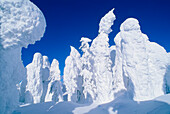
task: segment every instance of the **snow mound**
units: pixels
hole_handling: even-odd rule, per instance
[[[71,102],[64,102],[58,103],[50,102],[38,104],[30,105],[21,107],[14,111],[13,114],[35,114],[39,113],[44,114],[57,114],[55,113],[64,114],[106,114],[127,114],[125,113],[132,114],[147,114],[145,113],[154,114],[166,114],[170,113],[170,105],[166,102],[169,102],[170,96],[168,95],[164,96],[162,96],[156,99],[157,100],[152,100],[137,102],[128,99],[124,96],[122,96],[109,103],[105,104],[100,104],[102,105],[96,104],[79,104]]]

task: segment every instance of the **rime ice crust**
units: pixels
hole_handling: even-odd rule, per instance
[[[4,93],[5,94],[0,95],[0,99],[4,99],[0,101],[0,113],[2,114],[6,113],[4,114],[12,113],[13,110],[18,106],[19,102],[19,94],[22,99],[25,95],[24,96],[25,87],[24,87],[26,76],[26,70],[23,65],[21,58],[21,53],[22,47],[26,47],[30,44],[32,44],[36,42],[34,41],[40,40],[44,33],[46,25],[45,19],[41,11],[32,3],[28,0],[0,0],[0,65],[0,91]],[[22,82],[20,92],[20,94],[17,90],[16,84],[20,83],[18,82]]]
[[[79,102],[84,98],[81,98],[81,96],[78,96],[80,95],[76,93],[80,92],[82,96],[83,95],[82,88],[82,77],[80,75],[81,68],[82,66],[81,67],[80,55],[78,51],[73,47],[71,45],[71,49],[70,56],[67,57],[65,61],[64,75],[63,80],[64,78],[64,84],[66,87],[67,92],[68,96],[68,101]]]
[[[120,28],[120,33],[115,37],[116,49],[116,60],[120,62],[119,63],[118,65],[116,61],[116,66],[115,70],[120,72],[119,73],[115,73],[115,77],[121,79],[119,82],[123,84],[120,86],[127,90],[129,97],[132,98],[137,101],[150,100],[154,98],[164,94],[164,76],[166,71],[166,67],[168,59],[167,54],[163,47],[155,43],[149,41],[147,36],[141,32],[140,28],[139,23],[136,19],[130,18],[123,22]]]
[[[43,67],[43,58],[41,54],[39,53],[35,53],[33,59],[32,63],[31,63],[28,65],[27,65],[26,69],[27,67],[27,82],[26,91],[29,91],[31,94],[33,98],[33,103],[40,103],[41,101],[41,97],[43,93],[43,85],[42,81],[43,81],[42,77],[43,73],[42,75],[43,70],[42,65]]]
[[[50,69],[50,75],[49,79],[50,81],[48,85],[47,94],[46,92],[45,102],[52,101],[56,102],[60,102],[63,101],[63,97],[62,86],[60,80],[61,80],[60,77],[59,62],[55,59],[53,59]]]
[[[114,24],[114,21],[116,18],[113,12],[114,10],[114,8],[110,11],[103,17],[102,18],[100,21],[99,26],[99,33],[103,33],[110,34],[108,33],[112,32],[111,26]]]
[[[1,22],[0,20],[1,26],[1,30],[0,32],[1,38],[0,42],[3,48],[16,47],[26,47],[30,44],[34,44],[36,40],[37,41],[40,40],[43,35],[45,31],[46,23],[45,19],[42,13],[33,3],[28,0],[2,0],[0,1],[1,11],[0,15],[1,19]]]

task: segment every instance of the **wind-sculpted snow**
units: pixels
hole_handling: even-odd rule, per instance
[[[147,35],[143,34],[140,28],[139,21],[133,18],[129,18],[122,23],[120,27],[120,31],[116,36],[114,40],[116,45],[110,47],[109,42],[109,35],[112,31],[111,28],[116,18],[113,12],[114,8],[106,14],[101,20],[99,26],[99,35],[94,39],[90,46],[91,39],[83,37],[80,39],[81,44],[80,48],[83,52],[82,57],[80,54],[72,45],[70,55],[66,58],[63,78],[64,82],[64,86],[62,87],[60,74],[59,63],[55,58],[51,64],[51,66],[47,56],[43,56],[39,53],[35,53],[32,62],[25,69],[22,63],[21,56],[22,47],[26,47],[30,44],[34,44],[36,40],[40,40],[44,33],[46,25],[45,18],[40,10],[28,0],[1,0],[0,3],[0,70],[0,114],[9,114],[19,105],[19,101],[23,103],[35,103],[50,102],[48,103],[40,104],[28,106],[29,110],[26,108],[20,108],[13,113],[13,114],[23,112],[29,113],[31,112],[35,113],[39,112],[46,113],[64,113],[77,113],[81,112],[88,113],[120,113],[124,112],[129,113],[151,113],[160,112],[160,109],[165,109],[164,112],[169,113],[169,105],[161,102],[168,100],[169,95],[166,95],[155,100],[150,100],[170,92],[170,53],[167,53],[165,49],[156,43],[149,41]],[[65,96],[67,96],[67,100],[72,102],[63,102],[63,98],[65,100]],[[64,94],[61,88],[65,88],[66,92]],[[34,109],[34,106],[38,106],[39,109]],[[150,106],[145,110],[143,110],[146,106]],[[136,103],[138,102],[135,101],[145,101]],[[58,102],[55,105],[54,102]],[[89,103],[93,103],[90,106]],[[108,103],[104,105],[103,103]]]
[[[42,69],[43,67],[42,74],[42,78],[43,88],[43,92],[41,98],[41,102],[45,102],[45,99],[48,87],[50,74],[50,63],[47,56],[43,56],[43,64]]]
[[[3,114],[9,114],[18,106],[19,102],[19,101],[24,102],[25,93],[26,77],[26,70],[23,65],[21,58],[21,53],[22,47],[26,47],[30,44],[33,44],[35,41],[40,40],[44,33],[46,25],[45,19],[41,11],[32,3],[28,0],[0,0],[0,92],[1,90],[0,99],[0,113]],[[18,91],[16,85],[18,84],[20,85],[19,92]],[[19,98],[20,95],[20,100]]]
[[[43,70],[42,65],[43,67],[43,58],[41,54],[39,53],[35,53],[33,59],[32,63],[31,63],[28,65],[27,65],[26,69],[27,67],[27,84],[26,89],[28,92],[29,90],[33,98],[33,102],[36,103],[40,103],[41,101],[41,97],[43,93],[43,82],[42,77],[43,73],[42,75]]]
[[[81,46],[78,48],[80,49],[84,52],[86,52],[87,49],[89,49],[89,44],[87,43],[91,42],[91,39],[83,37],[82,37],[80,41],[81,42]]]
[[[92,94],[90,95],[92,96],[97,96],[92,100],[101,103],[112,101],[114,97],[113,90],[113,79],[112,66],[112,62],[110,54],[109,41],[108,35],[112,30],[111,31],[111,26],[113,25],[115,18],[115,16],[113,12],[114,9],[113,9],[107,13],[101,20],[99,26],[99,34],[93,41],[90,48],[90,52],[92,55],[92,59],[93,63],[91,63],[92,67],[91,72],[92,70],[92,75],[91,75],[94,81],[93,81],[95,88],[96,91]],[[88,93],[90,94],[90,92]]]
[[[36,42],[34,41],[40,40],[43,35],[43,34],[45,31],[46,24],[45,19],[41,11],[32,3],[28,0],[1,0],[0,3],[1,8],[0,6],[1,11],[0,15],[1,19],[1,28],[0,35],[1,33],[1,38],[0,42],[3,48],[16,47],[26,47],[30,44],[34,44]]]
[[[53,59],[50,69],[50,74],[49,81],[50,81],[48,85],[47,93],[45,98],[45,102],[50,101],[58,102],[59,100],[59,102],[63,101],[63,97],[62,88],[60,80],[61,80],[60,77],[59,62],[55,59]]]
[[[66,89],[68,96],[68,101],[78,102],[82,102],[83,98],[83,93],[82,82],[83,80],[81,76],[80,77],[80,73],[82,65],[80,59],[80,55],[78,51],[73,47],[71,45],[71,49],[70,56],[67,57],[65,61],[64,75],[63,80],[64,78],[64,83],[66,87]]]
[[[99,26],[99,33],[103,33],[110,34],[108,33],[112,32],[111,26],[113,25],[114,21],[116,18],[113,12],[114,10],[114,8],[106,14],[101,20]]]
[[[137,102],[129,99],[123,96],[120,97],[109,103],[104,104],[100,104],[100,105],[95,103],[91,104],[78,104],[71,102],[62,102],[58,103],[50,102],[38,104],[31,105],[18,108],[13,114],[20,114],[18,113],[25,114],[67,114],[169,114],[170,112],[170,95],[168,94],[159,97],[153,100]]]
[[[108,35],[104,33],[100,33],[93,41],[91,46],[90,49],[90,50],[93,55],[93,61],[94,63],[92,65],[93,69],[92,70],[93,74],[92,76],[94,77],[96,89],[96,98],[94,100],[100,103],[108,102],[113,100],[113,76],[111,67],[112,61],[111,61],[109,45],[108,41],[109,41]]]
[[[39,53],[35,53],[34,56],[32,63],[31,63],[26,67],[27,69],[27,79],[26,94],[25,99],[26,99],[25,103],[37,103],[44,102],[55,101],[53,102],[63,101],[63,97],[62,88],[60,80],[60,75],[59,64],[57,60],[55,58],[53,61],[51,65],[50,64],[47,56],[43,56]]]
[[[126,88],[129,96],[135,100],[143,101],[144,100],[149,100],[164,94],[164,77],[168,60],[167,54],[163,47],[162,47],[155,43],[149,41],[147,36],[141,32],[140,28],[139,23],[136,19],[130,18],[123,22],[120,28],[120,32],[115,38],[116,48],[117,46],[116,55],[116,59],[119,63],[115,62],[116,66],[115,71],[120,73],[115,73],[115,77],[119,80],[120,79],[122,79],[118,82],[122,84],[118,86],[122,88],[122,90]]]

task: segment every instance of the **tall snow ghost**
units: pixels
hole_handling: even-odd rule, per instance
[[[94,39],[90,48],[90,52],[91,52],[93,56],[92,65],[93,68],[92,69],[93,75],[92,73],[92,78],[94,81],[96,88],[96,97],[94,100],[98,101],[99,103],[103,103],[108,102],[113,100],[113,75],[111,67],[112,63],[110,55],[110,50],[108,40],[109,42],[108,34],[112,31],[111,28],[115,19],[116,19],[114,14],[113,11],[115,9],[113,9],[107,13],[101,20],[99,26],[99,35]]]
[[[28,92],[29,90],[33,98],[33,102],[36,103],[40,103],[41,101],[41,97],[43,93],[43,86],[42,79],[43,81],[42,77],[43,73],[42,75],[43,71],[43,58],[41,54],[39,53],[35,53],[33,59],[32,63],[30,63],[30,64],[26,66],[27,70],[27,84],[26,89]]]
[[[18,105],[19,101],[19,93],[16,86],[20,81],[24,81],[26,78],[26,73],[21,58],[21,51],[22,47],[26,47],[30,44],[34,44],[36,40],[40,40],[44,33],[46,25],[45,19],[41,11],[32,3],[28,0],[0,0],[0,65],[0,92],[1,90],[0,99],[0,113],[3,114],[8,114],[12,112]]]
[[[47,93],[45,98],[45,102],[51,101],[58,102],[63,101],[63,97],[62,88],[60,80],[61,80],[60,77],[59,62],[55,59],[53,59],[50,70],[50,78],[49,76],[50,83],[48,84],[48,88]]]
[[[41,102],[44,102],[45,101],[45,97],[47,92],[49,80],[48,81],[50,74],[50,64],[47,56],[43,56],[43,64],[42,68],[43,66],[42,74],[42,78],[43,88],[43,92],[41,98]]]
[[[141,32],[138,20],[137,20],[133,18],[130,18],[121,24],[120,31],[115,38],[116,48],[116,57],[115,76],[118,80],[114,83],[118,86],[119,90],[123,89],[127,90],[129,97],[134,99],[138,101],[149,100],[164,94],[164,77],[166,70],[167,63],[168,59],[167,54],[163,47],[162,47],[155,43],[149,41],[147,36]]]
[[[92,55],[89,49],[89,44],[87,43],[91,42],[91,39],[83,37],[82,37],[80,41],[81,43],[81,45],[79,49],[81,49],[83,52],[83,54],[81,58],[82,65],[82,69],[80,74],[83,78],[83,85],[82,85],[84,89],[83,88],[83,92],[85,99],[84,103],[85,102],[90,103],[94,101],[92,100],[96,97],[94,93],[95,93],[96,89],[95,82],[94,84],[94,79],[92,79],[92,74],[93,74],[92,72],[91,61],[90,61],[92,58],[91,59]]]
[[[64,75],[63,80],[64,78],[64,83],[66,87],[66,89],[68,96],[68,101],[79,102],[83,102],[83,96],[84,98],[82,85],[83,81],[82,76],[80,76],[81,69],[82,65],[81,67],[80,55],[78,51],[73,47],[71,45],[71,49],[70,56],[67,57],[65,62]]]

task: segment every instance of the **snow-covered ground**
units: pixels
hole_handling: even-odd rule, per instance
[[[83,114],[87,113],[92,114],[141,114],[161,114],[170,113],[170,86],[170,55],[163,47],[156,43],[150,42],[148,37],[141,31],[139,22],[137,19],[131,18],[126,19],[120,26],[120,31],[114,39],[116,45],[109,46],[109,35],[112,31],[111,26],[113,26],[116,17],[113,13],[114,9],[108,12],[101,20],[99,24],[99,35],[93,40],[83,37],[80,40],[81,44],[80,48],[83,52],[82,56],[77,49],[71,46],[71,50],[70,55],[66,58],[63,79],[63,84],[62,86],[59,66],[59,62],[55,59],[50,63],[47,56],[43,56],[39,53],[35,53],[33,60],[26,68],[23,65],[21,58],[21,52],[22,48],[34,43],[39,40],[40,40],[44,33],[46,25],[45,18],[40,10],[28,0],[0,0],[0,8],[4,10],[0,13],[0,17],[2,16],[0,23],[1,27],[0,36],[0,92],[0,114],[22,114],[68,114],[72,113],[77,114]],[[92,45],[88,43],[92,41]]]
[[[36,104],[24,106],[22,106],[13,112],[13,114],[73,114],[86,114],[84,113],[93,114],[169,114],[170,112],[170,94],[168,94],[159,97],[153,100],[152,100],[137,102],[128,99],[124,96],[122,96],[109,103],[105,104],[98,105],[96,104],[79,104],[71,102],[62,102],[58,103],[50,102]]]

